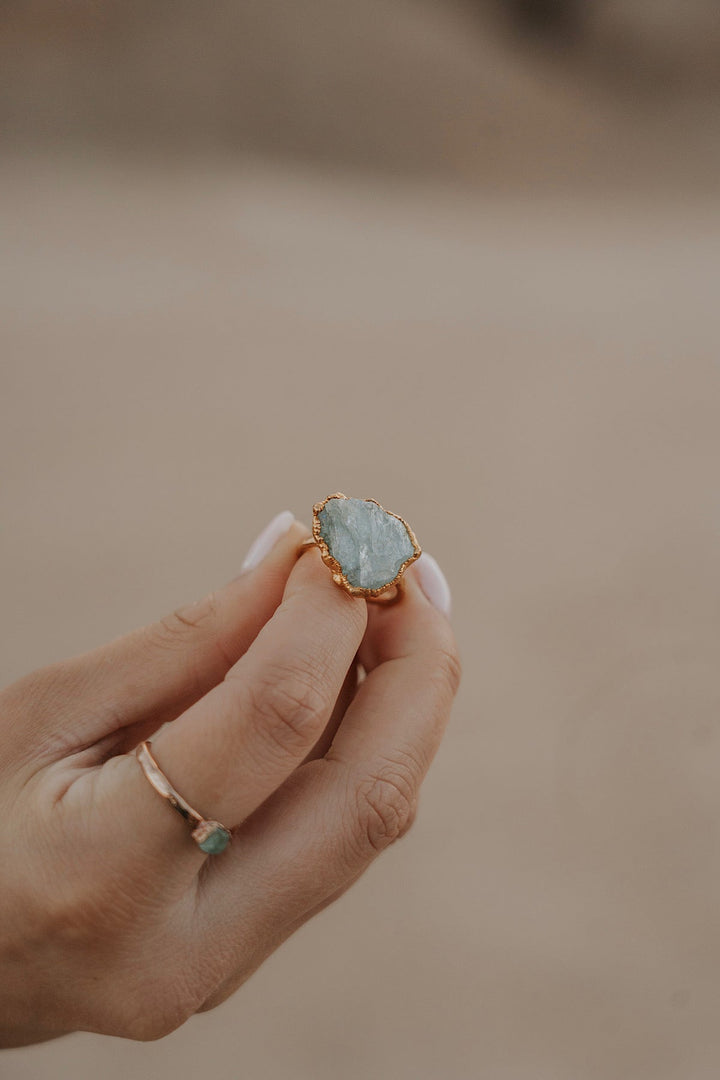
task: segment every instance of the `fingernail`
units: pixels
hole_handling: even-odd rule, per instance
[[[287,509],[278,514],[270,521],[253,542],[250,547],[241,568],[242,573],[253,569],[261,562],[274,546],[277,541],[289,530],[295,519],[293,514]]]
[[[451,611],[451,592],[447,581],[436,560],[428,552],[424,552],[413,565],[415,576],[423,592],[429,601],[439,610],[449,618]]]

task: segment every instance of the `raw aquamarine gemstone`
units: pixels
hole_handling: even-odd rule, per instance
[[[216,854],[222,852],[227,846],[230,841],[230,835],[229,831],[219,825],[202,841],[198,845],[203,852],[210,854]]]
[[[400,569],[417,551],[404,523],[374,502],[355,498],[330,497],[318,515],[321,535],[332,557],[340,564],[342,571],[351,586],[370,590],[381,589],[395,579]]]

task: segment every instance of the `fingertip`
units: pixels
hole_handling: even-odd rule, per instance
[[[281,539],[286,538],[296,524],[296,520],[292,512],[288,510],[283,510],[272,518],[261,531],[250,546],[241,567],[241,575],[252,571],[262,563],[278,544]]]
[[[428,601],[448,618],[450,618],[452,607],[452,599],[449,584],[436,559],[425,550],[417,561],[409,567],[407,572],[417,583]]]

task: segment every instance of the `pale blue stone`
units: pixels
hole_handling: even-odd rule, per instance
[[[415,549],[404,523],[372,502],[354,498],[330,498],[319,514],[320,532],[333,558],[339,563],[348,582],[353,586],[372,590],[381,588],[394,580],[403,564],[414,555]]]
[[[230,841],[230,833],[225,828],[218,826],[198,845],[203,852],[210,854],[217,854],[222,852],[227,846]]]

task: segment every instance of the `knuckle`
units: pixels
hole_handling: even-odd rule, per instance
[[[188,957],[183,941],[172,938],[173,955],[160,970],[140,971],[131,958],[131,953],[123,949],[123,959],[115,966],[113,984],[108,993],[101,994],[94,1004],[91,1029],[99,1033],[141,1042],[157,1041],[179,1028],[198,1010],[207,993],[207,988],[197,974],[194,958]],[[184,955],[182,966],[178,965],[177,958]],[[114,949],[116,962],[119,952]]]
[[[44,935],[57,942],[64,948],[75,950],[95,947],[98,938],[97,923],[97,914],[89,891],[81,888],[60,890],[45,904],[39,920]]]
[[[171,1005],[158,1003],[159,994],[134,994],[134,1007],[123,1016],[115,1016],[100,1025],[102,1033],[135,1041],[144,1042],[158,1041],[179,1028],[194,1013],[194,1008],[188,1007],[181,1003]]]
[[[218,613],[217,596],[214,592],[207,595],[198,601],[178,608],[172,613],[172,619],[178,624],[192,630],[199,628],[205,623],[213,621]]]
[[[214,654],[220,674],[230,669],[237,659],[235,652],[224,640],[220,631],[219,602],[216,594],[212,593],[196,603],[179,608],[144,629],[147,643],[151,651],[185,654],[188,664],[194,675],[198,675],[199,668],[190,651],[197,645]]]
[[[147,643],[151,650],[173,652],[183,645],[187,638],[188,630],[187,626],[173,613],[163,617],[157,622],[147,627],[145,631]]]
[[[358,790],[357,813],[358,838],[367,853],[374,855],[407,833],[414,820],[418,798],[417,783],[412,771],[405,765],[397,762],[387,765],[363,783]]]
[[[123,936],[127,919],[119,917],[119,912],[112,910],[109,898],[103,899],[103,892],[93,896],[88,892],[77,891],[74,895],[68,895],[48,905],[42,920],[45,935],[56,942],[63,950],[82,951],[97,955],[110,942],[116,942]]]
[[[154,633],[161,643],[170,646],[185,642],[189,635],[201,628],[205,622],[211,621],[215,613],[215,602],[214,595],[210,595],[197,603],[184,606],[161,618],[158,624],[150,629],[151,634]]]
[[[302,751],[315,741],[330,711],[331,705],[328,694],[317,679],[298,670],[276,670],[267,673],[262,681],[252,689],[252,711],[260,733],[284,754]]]
[[[434,657],[433,669],[436,678],[444,688],[448,690],[451,698],[454,698],[458,691],[462,676],[462,665],[457,650],[441,647],[436,650]]]
[[[143,1007],[133,1021],[133,1033],[130,1037],[138,1041],[158,1041],[179,1028],[195,1013],[197,1004],[194,998],[186,1000],[169,986],[157,988],[153,986],[148,988],[150,992],[143,996]],[[163,996],[167,998],[163,1004],[157,1000]]]

